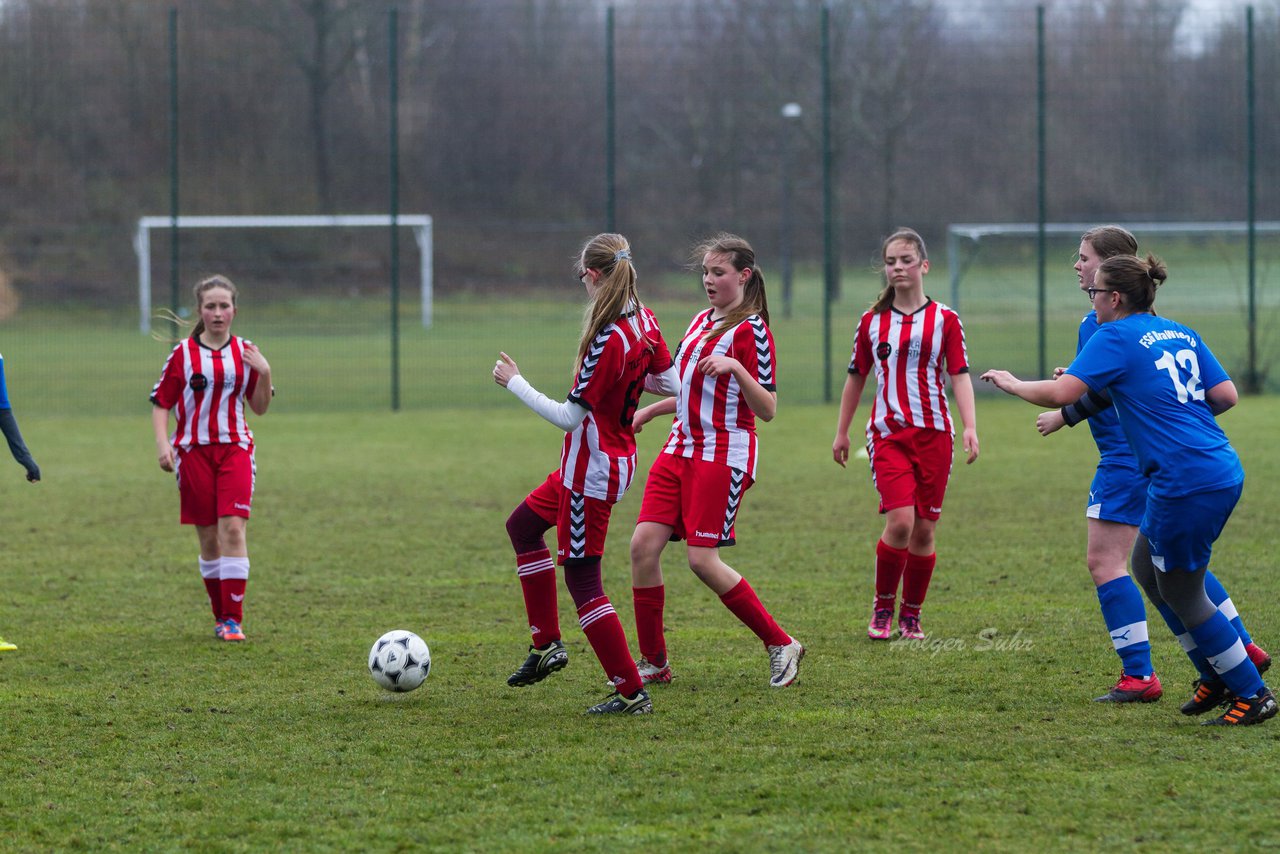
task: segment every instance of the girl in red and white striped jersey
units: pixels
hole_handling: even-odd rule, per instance
[[[755,480],[757,457],[756,417],[769,422],[776,412],[775,351],[770,328],[764,279],[749,243],[736,235],[722,234],[699,245],[694,251],[710,307],[694,316],[675,354],[680,383],[676,399],[658,402],[636,413],[636,430],[657,414],[675,413],[669,437],[650,470],[631,547],[633,593],[641,660],[637,664],[646,683],[666,683],[671,679],[663,625],[665,590],[660,557],[669,539],[686,539],[689,567],[764,644],[771,660],[770,686],[782,688],[795,682],[805,647],[780,628],[747,581],[720,558],[720,547],[734,545],[736,516],[744,493]]]
[[[571,389],[564,403],[551,401],[526,382],[514,361],[503,352],[493,370],[494,379],[548,421],[565,431],[560,467],[526,498],[507,519],[507,530],[514,550],[533,642],[526,660],[507,680],[513,688],[533,684],[564,667],[568,661],[558,622],[555,564],[561,564],[585,634],[616,692],[587,712],[637,714],[653,710],[629,650],[623,627],[602,586],[601,562],[611,509],[627,490],[635,473],[636,450],[632,421],[642,391],[674,394],[676,381],[671,358],[653,313],[640,302],[629,242],[619,234],[600,234],[588,241],[579,256],[575,272],[589,298]],[[543,538],[551,526],[558,528],[558,555],[554,562]]]
[[[160,468],[178,475],[181,523],[195,525],[200,545],[199,565],[215,619],[215,637],[225,641],[244,641],[242,618],[249,566],[245,529],[250,513],[256,472],[253,435],[245,421],[244,402],[259,416],[267,412],[273,393],[270,364],[254,344],[231,333],[238,293],[235,284],[221,275],[199,281],[194,290],[200,318],[188,338],[175,345],[151,394],[153,426]],[[168,433],[170,411],[177,417],[173,435]]]
[[[886,285],[873,306],[859,319],[832,450],[835,462],[845,467],[850,451],[849,430],[868,376],[874,368],[877,385],[866,433],[874,485],[880,496],[880,512],[886,516],[885,528],[876,549],[875,574],[876,597],[867,636],[883,641],[893,636],[892,617],[900,580],[903,588],[898,630],[904,639],[923,639],[919,615],[936,562],[935,533],[951,469],[954,450],[953,425],[944,388],[944,376],[949,375],[963,426],[963,446],[970,464],[979,456],[973,389],[961,323],[955,311],[925,296],[922,277],[930,270],[925,243],[917,232],[906,228],[895,231],[881,244]]]

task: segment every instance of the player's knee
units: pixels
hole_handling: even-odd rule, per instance
[[[666,537],[660,537],[652,531],[643,526],[638,526],[634,532],[630,542],[630,555],[633,565],[649,565],[657,562],[666,543]]]
[[[230,552],[238,553],[245,543],[245,529],[244,520],[238,517],[225,517],[219,522],[218,531],[218,543],[223,553]]]

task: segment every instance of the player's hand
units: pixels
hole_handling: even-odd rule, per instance
[[[172,446],[167,442],[158,447],[158,460],[160,468],[167,472],[173,472],[174,454]]]
[[[991,383],[1004,392],[1012,394],[1014,389],[1021,381],[1011,373],[1006,371],[993,369],[985,372],[981,375],[980,379]]]
[[[735,369],[741,367],[740,362],[732,357],[717,355],[702,358],[697,365],[697,370],[707,376],[721,376],[732,373]]]
[[[966,464],[971,464],[976,461],[979,455],[979,443],[976,429],[972,428],[966,428],[963,432],[963,447],[967,454]]]
[[[521,374],[518,365],[504,352],[500,352],[500,357],[493,370],[493,375],[494,381],[502,387],[506,388],[511,379]]]
[[[833,443],[832,450],[834,461],[842,467],[847,467],[847,462],[851,445],[850,438],[846,435],[837,435]]]
[[[1066,368],[1059,366],[1060,367],[1055,367],[1052,376],[1052,378],[1056,380],[1066,372]]]
[[[38,483],[41,479],[41,473],[37,464],[33,460],[26,468],[26,480],[31,483]]]
[[[645,424],[652,419],[653,415],[650,407],[645,407],[637,409],[633,415],[631,426],[632,426],[633,433],[637,434],[641,432]]]
[[[1048,436],[1065,426],[1065,420],[1060,410],[1043,411],[1037,416],[1036,423],[1036,428],[1042,436]]]
[[[246,364],[255,371],[265,375],[270,373],[270,365],[256,345],[246,342],[243,348],[243,359]]]

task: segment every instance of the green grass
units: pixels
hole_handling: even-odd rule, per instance
[[[177,525],[176,489],[155,464],[144,404],[134,416],[68,417],[18,411],[47,480],[30,487],[15,464],[0,465],[0,631],[22,648],[0,656],[0,847],[4,850],[694,850],[1096,850],[1106,847],[1201,850],[1280,843],[1272,764],[1280,722],[1224,734],[1177,714],[1193,673],[1153,614],[1154,659],[1168,691],[1159,704],[1113,708],[1090,703],[1118,674],[1085,567],[1082,506],[1095,455],[1086,432],[1072,431],[1043,440],[1033,431],[1034,408],[1002,397],[979,401],[982,459],[955,469],[939,534],[939,565],[924,616],[935,645],[913,650],[865,641],[873,545],[881,528],[865,463],[843,471],[829,460],[834,408],[794,405],[784,392],[778,419],[762,428],[762,472],[739,517],[740,545],[725,552],[781,622],[810,648],[797,687],[767,689],[767,658],[757,641],[685,570],[678,544],[666,553],[669,640],[677,679],[655,690],[655,715],[633,720],[588,720],[582,711],[605,694],[603,679],[563,593],[560,610],[571,666],[543,684],[515,691],[504,684],[528,640],[503,519],[557,461],[558,433],[502,394],[491,408],[355,414],[276,412],[257,420],[259,487],[249,531],[253,565],[244,646],[217,644],[198,577],[194,533]],[[1223,420],[1250,473],[1243,501],[1216,549],[1214,566],[1262,646],[1280,647],[1280,620],[1274,608],[1274,520],[1280,513],[1280,463],[1272,448],[1280,398],[1247,399]],[[418,630],[433,648],[433,675],[407,696],[382,693],[363,670],[369,644],[395,626]],[[639,482],[616,510],[606,561],[606,587],[633,638],[625,546],[643,487]],[[642,433],[641,460],[652,460],[663,430]],[[995,630],[1003,648],[983,648],[983,631]]]

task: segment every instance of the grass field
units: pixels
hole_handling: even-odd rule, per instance
[[[0,850],[338,850],[584,851],[1092,850],[1127,847],[1198,851],[1280,844],[1274,769],[1280,722],[1228,733],[1201,728],[1176,710],[1190,690],[1191,667],[1153,614],[1154,657],[1167,694],[1158,704],[1115,708],[1092,704],[1119,672],[1084,565],[1083,502],[1095,455],[1087,434],[1077,430],[1042,440],[1033,430],[1034,407],[1000,397],[979,401],[982,459],[956,469],[939,533],[939,565],[924,616],[931,643],[911,649],[864,639],[878,519],[866,469],[841,470],[829,460],[835,409],[782,402],[777,419],[762,428],[762,473],[739,518],[739,546],[726,552],[782,623],[810,648],[796,687],[768,689],[766,655],[756,640],[685,570],[678,545],[666,555],[669,640],[677,679],[656,690],[650,718],[589,720],[582,711],[607,692],[564,594],[560,610],[571,666],[543,684],[513,691],[504,679],[524,655],[527,635],[503,519],[557,461],[559,434],[502,392],[485,411],[449,407],[392,414],[275,411],[257,421],[259,485],[250,537],[253,564],[243,646],[216,643],[195,564],[195,535],[177,524],[176,489],[155,464],[144,402],[132,416],[62,417],[12,391],[25,434],[46,474],[30,487],[15,464],[0,459],[0,631],[21,649],[0,656]],[[1273,449],[1280,398],[1249,398],[1222,419],[1250,475],[1243,501],[1216,549],[1214,566],[1261,645],[1279,650],[1273,521],[1280,515],[1280,466]],[[417,630],[433,648],[434,672],[420,691],[396,696],[378,690],[363,668],[369,644],[395,626]],[[625,550],[642,483],[617,507],[605,565],[607,589],[634,641]],[[111,388],[141,401],[160,362],[149,352],[145,374]],[[646,466],[664,432],[656,424],[639,438]]]

